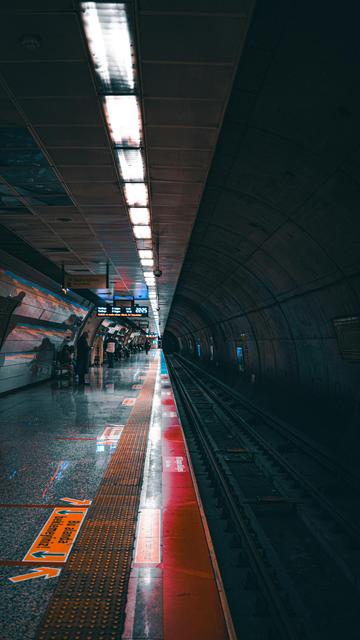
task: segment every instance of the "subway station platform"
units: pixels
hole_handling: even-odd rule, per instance
[[[44,384],[3,398],[0,416],[1,446],[4,462],[0,488],[1,556],[0,560],[2,639],[42,639],[71,640],[88,638],[159,639],[181,638],[215,640],[235,637],[215,557],[187,451],[163,354],[152,350],[149,355],[138,353],[114,369],[91,369],[89,385],[83,388]]]

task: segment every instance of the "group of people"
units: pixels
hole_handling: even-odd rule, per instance
[[[85,330],[77,342],[76,351],[76,358],[74,358],[75,353],[74,346],[65,344],[61,350],[59,356],[59,363],[61,367],[68,371],[71,378],[75,373],[78,377],[79,385],[85,385],[85,377],[89,369],[89,357],[91,348],[88,342],[89,332]],[[104,349],[106,356],[106,360],[109,368],[114,368],[114,361],[118,361],[123,357],[129,357],[131,353],[144,349],[147,355],[149,353],[151,346],[148,338],[143,345],[133,345],[125,346],[110,334],[104,342]]]
[[[131,353],[135,353],[140,351],[145,350],[146,354],[150,351],[151,345],[147,339],[144,345],[130,343],[128,346],[123,344],[121,341],[117,340],[114,336],[110,335],[104,342],[104,350],[106,355],[106,359],[109,368],[113,368],[114,362],[118,362],[123,358],[128,358]]]

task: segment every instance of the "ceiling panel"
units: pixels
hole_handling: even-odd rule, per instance
[[[107,136],[103,126],[63,126],[37,126],[36,131],[44,145],[48,148],[56,147],[63,148],[70,148],[74,147],[81,148],[107,148],[108,144],[107,140]]]
[[[217,127],[220,123],[222,108],[222,101],[218,100],[207,100],[206,110],[204,110],[204,105],[202,100],[181,99],[173,100],[157,98],[151,99],[146,97],[144,101],[144,111],[145,121],[147,125],[159,125],[163,126],[168,125],[209,127]]]
[[[141,3],[139,47],[140,51],[144,97],[145,132],[151,187],[152,219],[159,243],[160,265],[163,274],[158,283],[162,327],[164,327],[199,204],[214,151],[248,21],[251,4],[246,3],[195,2],[177,4],[178,9],[175,15],[173,3],[153,2]]]
[[[149,145],[148,152],[150,167],[162,167],[197,168],[201,167],[207,169],[209,165],[211,154],[211,150],[200,150],[166,149],[157,147],[155,148]]]
[[[44,96],[65,97],[78,96],[95,97],[95,91],[93,81],[90,74],[87,61],[83,62],[73,61],[70,62],[56,61],[49,62],[45,61],[34,61],[26,63],[26,73],[24,69],[24,62],[4,63],[0,63],[1,72],[11,90],[18,96],[29,97]]]
[[[141,48],[143,61],[149,61],[196,62],[217,64],[226,63],[232,65],[238,51],[238,43],[242,38],[247,21],[243,17],[198,15],[189,14],[181,15],[173,15],[169,14],[158,15],[141,15]],[[194,10],[197,5],[194,1]],[[161,37],[157,37],[160,31]]]
[[[153,97],[189,99],[208,99],[212,101],[215,99],[221,101],[226,100],[229,86],[232,80],[233,70],[231,65],[224,65],[214,66],[202,64],[179,64],[175,65],[148,62],[143,64],[143,82],[144,94],[146,98]],[[186,48],[186,38],[184,38],[184,48]],[[176,65],[176,73],[173,72]]]
[[[209,149],[213,147],[217,138],[217,130],[214,128],[202,127],[194,127],[178,126],[174,127],[168,126],[153,126],[147,125],[147,144],[153,147],[195,149]]]
[[[86,51],[80,34],[78,21],[74,13],[33,13],[25,12],[11,14],[0,22],[0,61],[22,61],[27,62],[43,60],[82,60],[86,58]],[[24,38],[29,37],[33,33],[32,37],[38,39],[37,45],[32,48],[28,47],[24,43]],[[64,34],[66,34],[66,47],[64,47]],[[29,1],[28,5],[33,4]]]
[[[59,166],[58,170],[65,182],[69,183],[76,182],[103,182],[116,181],[117,177],[115,166],[110,165],[98,166],[74,166]]]
[[[80,97],[72,96],[68,97],[60,96],[55,100],[51,97],[46,97],[20,98],[19,103],[24,110],[28,117],[34,125],[69,125],[98,126],[101,119],[101,112],[100,105],[91,97]]]

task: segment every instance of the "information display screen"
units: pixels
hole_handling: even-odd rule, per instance
[[[129,306],[124,307],[120,306],[105,305],[97,307],[97,317],[135,317],[137,318],[148,317],[148,306]]]

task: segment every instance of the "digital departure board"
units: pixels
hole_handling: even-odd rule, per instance
[[[97,307],[97,317],[120,317],[139,318],[148,317],[148,306],[136,306],[124,307],[108,305]]]

